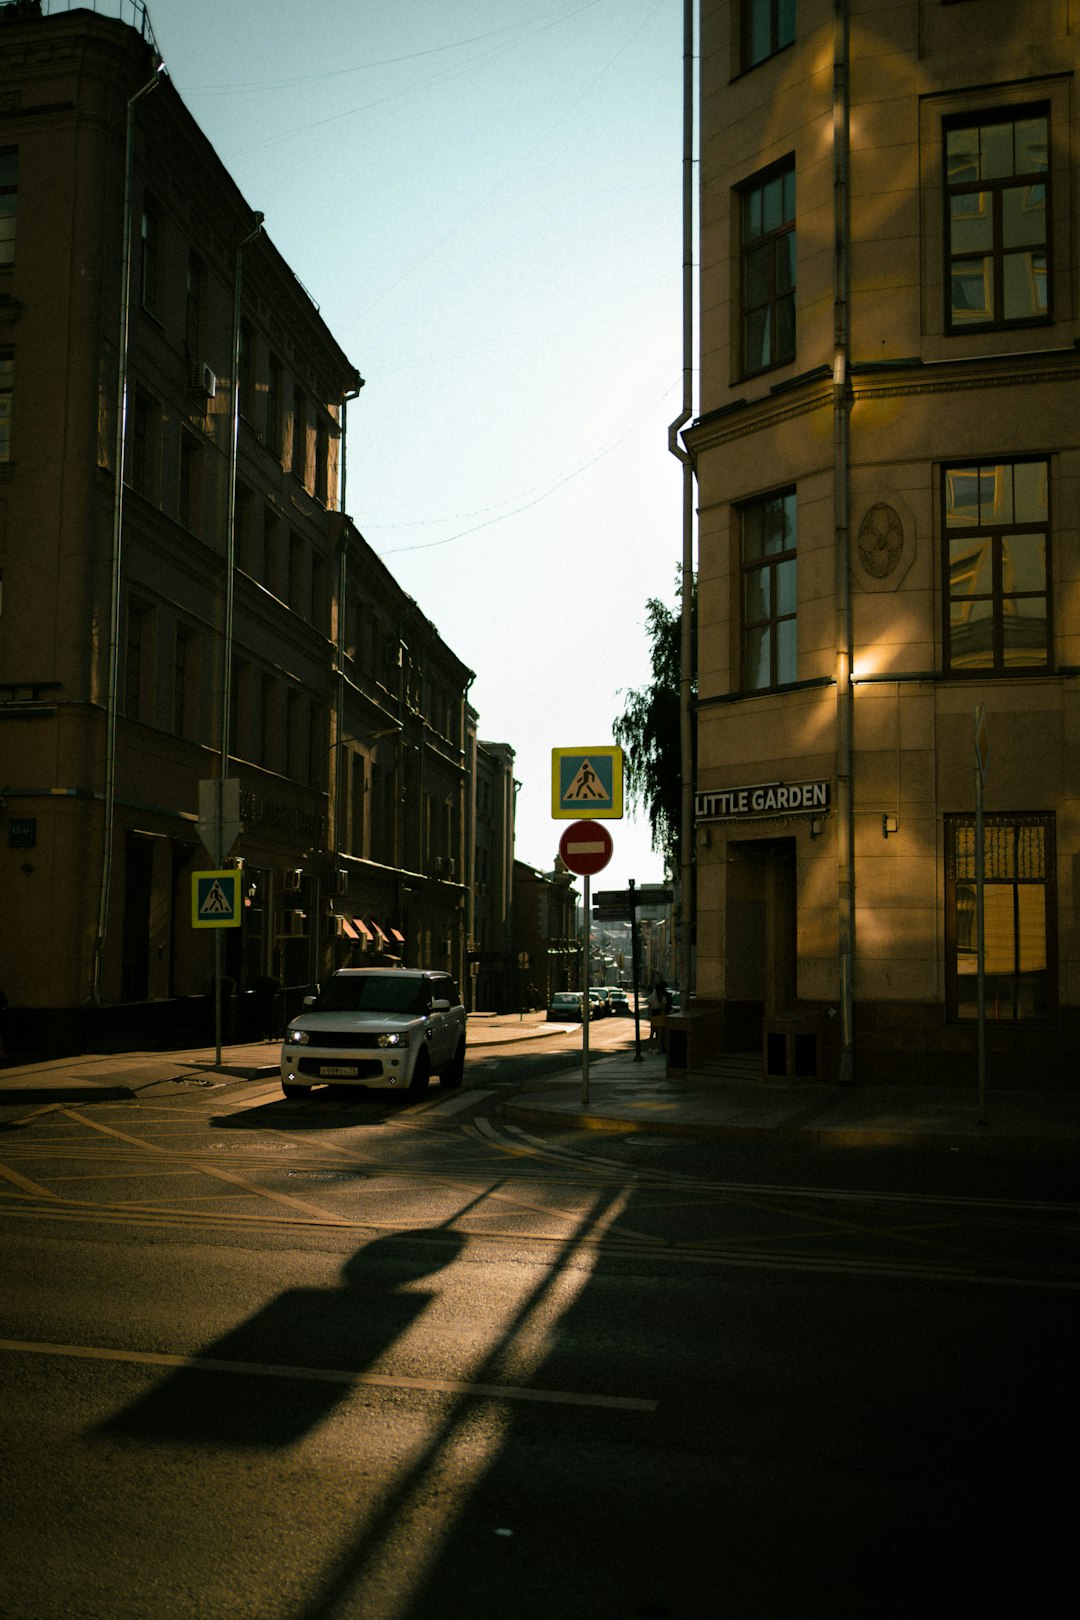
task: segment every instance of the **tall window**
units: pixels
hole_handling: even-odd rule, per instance
[[[294,389],[291,455],[291,469],[293,476],[303,483],[306,479],[307,419],[305,396],[300,388]]]
[[[1046,110],[1029,110],[1010,116],[998,116],[945,126],[945,194],[949,297],[949,327],[952,332],[1046,320],[1050,315],[1049,210],[1049,122]]]
[[[275,356],[271,355],[269,361],[266,403],[266,438],[269,445],[274,451],[281,452],[281,421],[283,373],[281,365]]]
[[[794,490],[766,497],[741,509],[743,690],[766,690],[797,680],[796,612],[797,608],[796,497]]]
[[[250,420],[252,416],[252,401],[256,346],[255,333],[249,322],[242,320],[239,331],[239,359],[237,383],[239,410],[243,417]]]
[[[130,600],[128,604],[124,656],[124,712],[129,718],[140,719],[145,701],[145,682],[149,653],[150,611],[144,603]]]
[[[18,154],[15,148],[2,148],[0,152],[0,268],[9,267],[14,261],[15,236],[18,186]]]
[[[127,471],[131,487],[149,500],[157,501],[159,486],[159,464],[161,433],[161,406],[155,398],[142,388],[136,388],[130,411],[130,431]]]
[[[319,420],[316,430],[315,496],[324,505],[328,505],[329,431],[325,424]]]
[[[178,623],[175,634],[173,681],[173,731],[180,738],[192,736],[194,716],[194,698],[197,667],[195,634],[189,626]]]
[[[0,350],[0,463],[7,463],[11,458],[12,403],[14,380],[14,358],[12,350]]]
[[[198,534],[199,484],[199,444],[191,433],[181,430],[179,453],[178,498],[177,515],[181,525]]]
[[[795,29],[796,0],[741,0],[741,66],[744,71],[760,63],[794,41]]]
[[[186,289],[185,320],[185,337],[188,361],[193,364],[198,363],[202,356],[202,321],[203,289],[205,273],[202,262],[193,251],[188,258]]]
[[[1050,593],[1049,464],[1044,459],[997,464],[987,463],[945,467],[943,477],[945,560],[945,664],[950,671],[985,670],[997,671],[1049,669],[1051,637]]]
[[[1004,1022],[1053,1017],[1057,1007],[1055,825],[1053,816],[987,814],[983,823],[984,877],[984,991],[987,1018]],[[975,822],[973,816],[946,817],[946,930],[947,1002],[950,1017],[964,1019],[977,1017],[977,887]]]
[[[144,203],[141,218],[141,258],[140,267],[142,304],[150,314],[157,314],[160,270],[160,224],[157,212],[148,198]]]
[[[796,237],[795,232],[795,160],[789,158],[753,181],[740,194],[741,260],[742,368],[746,377],[791,362],[795,356]]]

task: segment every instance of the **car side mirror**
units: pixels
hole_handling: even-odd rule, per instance
[[[447,999],[440,998],[432,1001],[431,1006],[432,1012],[442,1012],[450,1010],[452,1003]]]
[[[303,1007],[310,1007],[315,1004],[317,997],[314,995],[308,995],[303,998]]]

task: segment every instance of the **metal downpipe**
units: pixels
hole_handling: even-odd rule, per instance
[[[838,948],[841,1039],[838,1079],[846,1084],[855,1080],[854,989],[855,937],[855,860],[853,786],[853,647],[849,532],[851,387],[850,382],[850,80],[848,0],[835,0],[833,120],[834,154],[834,354],[833,358],[834,542],[836,617],[836,723]]]

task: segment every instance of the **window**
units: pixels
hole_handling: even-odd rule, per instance
[[[132,488],[149,500],[157,500],[161,430],[161,408],[159,402],[145,390],[137,387],[131,407],[128,472],[128,480]]]
[[[187,738],[193,734],[195,684],[197,672],[196,643],[195,633],[187,625],[177,624],[175,633],[173,683],[173,731],[178,737]]]
[[[328,505],[329,430],[321,420],[316,426],[315,497],[324,505]]]
[[[129,600],[127,613],[126,636],[124,648],[124,714],[131,719],[141,719],[146,700],[145,677],[149,667],[151,614],[146,604]]]
[[[1045,109],[1018,111],[1015,115],[952,123],[945,126],[945,187],[948,323],[951,332],[1048,320],[1050,315],[1049,212],[1049,119]]]
[[[199,484],[199,446],[193,435],[182,430],[180,436],[177,515],[180,525],[198,534]]]
[[[193,251],[188,258],[186,289],[185,324],[185,337],[188,362],[193,365],[202,359],[202,313],[204,297],[203,292],[205,272],[201,260]]]
[[[305,601],[306,567],[305,549],[302,537],[295,530],[290,530],[288,552],[287,604],[295,612],[302,612],[307,605]]]
[[[797,604],[796,523],[796,496],[794,490],[769,496],[741,509],[743,652],[743,690],[767,690],[797,680],[796,608]]]
[[[984,991],[987,1018],[1002,1022],[1051,1018],[1057,1011],[1055,872],[1055,825],[1053,816],[1015,816],[987,814],[983,823]],[[946,817],[946,949],[948,1014],[956,1020],[977,1017],[977,891],[975,817],[967,816]]]
[[[0,149],[0,268],[10,267],[14,260],[15,235],[18,185],[18,151],[12,148]]]
[[[795,288],[796,284],[795,165],[790,158],[753,181],[740,193],[742,368],[745,377],[791,362],[795,356]]]
[[[10,462],[11,454],[12,402],[14,379],[14,358],[12,350],[0,350],[0,463]]]
[[[997,464],[988,462],[944,468],[943,480],[945,560],[945,665],[950,671],[987,670],[1001,672],[1050,668],[1049,464],[1044,459]]]
[[[302,390],[294,389],[291,455],[291,472],[301,483],[305,482],[307,437],[306,404]]]
[[[256,337],[253,329],[248,321],[242,321],[239,329],[238,368],[237,384],[238,396],[238,408],[241,416],[249,420],[253,417],[251,407],[256,350]]]
[[[141,258],[140,267],[142,304],[150,314],[157,315],[160,268],[160,225],[157,212],[148,198],[144,203],[141,218]]]
[[[275,356],[271,355],[269,361],[268,380],[266,404],[266,437],[269,445],[276,453],[281,451],[281,419],[283,374],[281,365]]]
[[[741,68],[745,71],[765,60],[795,40],[796,0],[741,0]]]
[[[268,591],[276,594],[276,560],[278,521],[274,512],[267,507],[264,514],[262,541],[262,551],[259,570],[260,581]]]

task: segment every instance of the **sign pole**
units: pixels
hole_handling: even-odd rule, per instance
[[[638,993],[639,983],[639,947],[637,909],[635,890],[635,881],[632,877],[628,882],[630,897],[631,950],[632,960],[632,974],[634,1005],[635,1039],[635,1063],[643,1062],[641,1048],[640,1023],[640,1014]]]
[[[583,1033],[582,1056],[582,1104],[587,1105],[589,1101],[589,1062],[591,1003],[589,998],[591,946],[591,877],[587,874],[583,877],[584,891],[583,965],[582,972],[583,993],[582,998],[582,1023]]]

